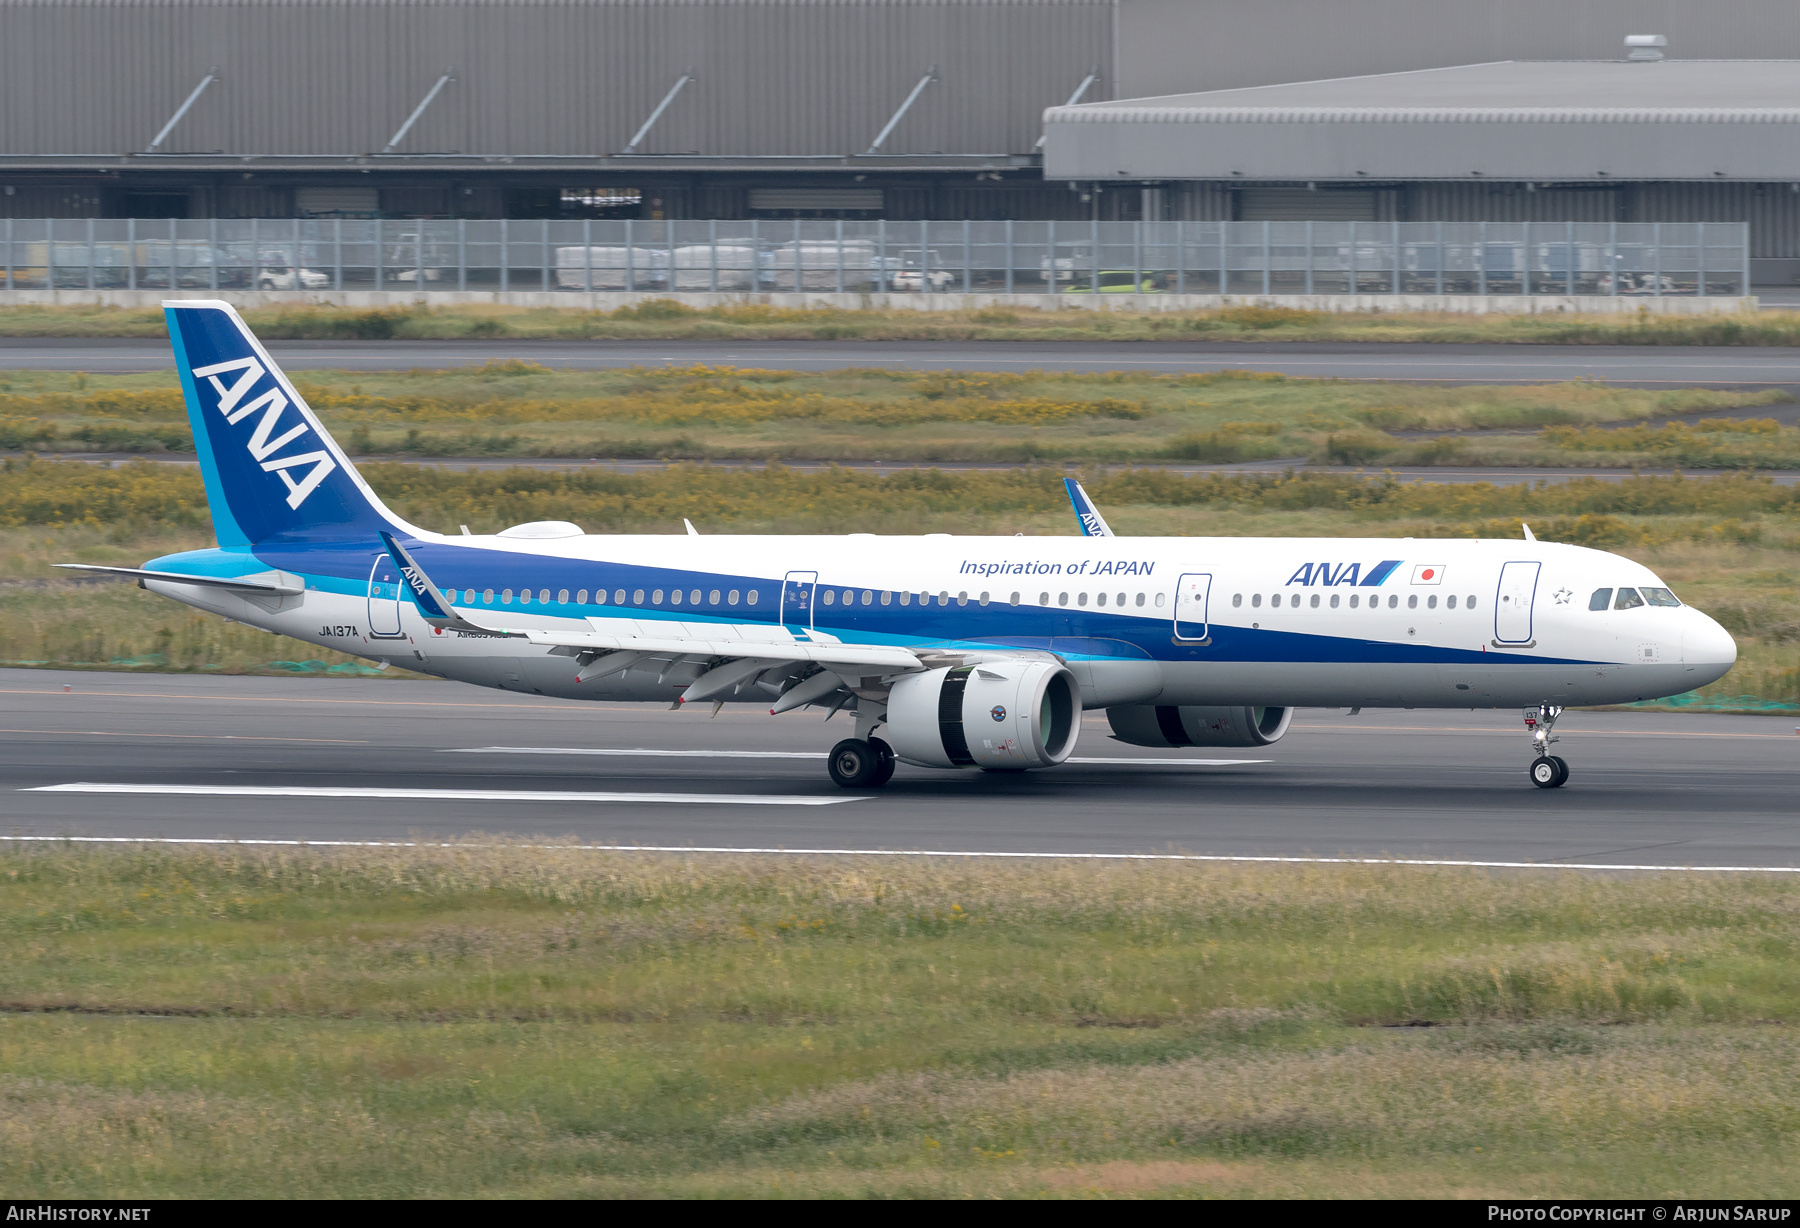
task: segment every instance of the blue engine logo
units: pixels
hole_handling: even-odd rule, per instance
[[[1007,714],[1004,706],[997,705],[990,710],[990,715],[995,722],[1000,722],[1004,720]]]

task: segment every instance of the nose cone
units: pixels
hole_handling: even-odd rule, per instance
[[[1737,661],[1737,647],[1732,636],[1714,620],[1696,610],[1689,609],[1690,620],[1684,630],[1683,643],[1684,662],[1694,673],[1693,685],[1697,686],[1712,682],[1724,676]]]

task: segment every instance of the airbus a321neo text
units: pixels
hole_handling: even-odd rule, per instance
[[[524,523],[491,535],[446,535],[408,524],[384,506],[229,304],[178,300],[164,304],[218,546],[159,558],[138,569],[83,568],[136,575],[145,588],[189,605],[316,645],[472,684],[566,699],[760,705],[775,714],[812,706],[851,714],[856,728],[827,757],[832,779],[850,789],[884,785],[898,760],[924,767],[1014,771],[1057,766],[1072,753],[1084,709],[1105,709],[1114,737],[1142,747],[1252,747],[1281,739],[1296,707],[1524,708],[1534,785],[1561,787],[1570,769],[1550,748],[1563,707],[1621,703],[1680,694],[1721,677],[1736,660],[1733,638],[1639,563],[1593,549],[1525,540],[1135,538],[1116,535],[1074,486],[1081,537],[697,536],[600,536],[561,521]]]

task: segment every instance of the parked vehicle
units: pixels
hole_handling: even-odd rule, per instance
[[[1097,277],[1099,293],[1158,293],[1153,274],[1141,272],[1118,270],[1104,270],[1099,272]],[[1092,282],[1068,285],[1062,292],[1068,294],[1091,293],[1097,291]]]
[[[277,250],[261,252],[256,275],[256,290],[311,290],[328,288],[332,278],[327,273],[302,266],[296,269],[291,253]]]
[[[891,286],[894,291],[933,291],[940,292],[950,289],[957,276],[946,268],[940,253],[934,250],[911,249],[901,251],[899,258],[900,267],[891,274]]]

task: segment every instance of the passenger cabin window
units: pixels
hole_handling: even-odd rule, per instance
[[[749,590],[747,594],[747,603],[752,606],[757,605],[759,595],[758,590]]]
[[[1339,607],[1340,603],[1340,596],[1334,593],[1330,597],[1329,604],[1331,608],[1335,609]]]
[[[645,590],[634,590],[633,597],[633,603],[639,605],[643,604],[645,599]]]
[[[1466,607],[1470,609],[1475,608],[1477,603],[1476,596],[1471,595],[1466,598]]]
[[[502,590],[501,599],[501,603],[507,605],[511,604],[513,595],[512,590],[509,588]]]
[[[1251,601],[1252,608],[1260,608],[1262,604],[1262,596],[1259,592],[1258,594],[1252,594]]]
[[[697,589],[690,592],[690,603],[697,605],[701,602],[701,591]]]
[[[530,604],[532,597],[530,590],[521,590],[519,595],[520,605]]]
[[[1438,603],[1438,599],[1436,595],[1430,595],[1427,599],[1427,609],[1435,609]]]
[[[1020,593],[1015,591],[1010,594],[1010,605],[1015,607],[1019,605],[1021,598]]]
[[[1135,604],[1139,607],[1143,607],[1145,604],[1145,595],[1143,592],[1139,592],[1136,596],[1136,600]]]
[[[880,605],[887,606],[891,604],[893,595],[891,591],[883,590],[880,595]]]
[[[728,592],[727,597],[727,603],[731,606],[738,606],[740,599],[740,591],[733,589]]]
[[[671,590],[669,596],[670,605],[680,605],[682,602],[682,594],[681,590]]]
[[[1234,594],[1232,605],[1235,608],[1241,607],[1243,603],[1243,598],[1242,594]]]
[[[1614,606],[1614,610],[1623,610],[1643,606],[1645,603],[1634,588],[1619,588]]]
[[[1160,593],[1156,593],[1154,603],[1156,607],[1161,608],[1164,603],[1164,594]]]
[[[1392,609],[1397,608],[1399,599],[1397,594],[1390,594],[1388,600],[1388,608]]]
[[[826,589],[823,593],[823,603],[828,606],[834,604],[835,600],[835,593],[831,590]]]
[[[548,589],[539,590],[538,599],[540,603],[548,604],[550,596]],[[565,592],[564,600],[566,600],[566,589]]]
[[[1354,609],[1359,607],[1359,594],[1352,593],[1348,600],[1349,608]]]
[[[1639,590],[1647,602],[1652,606],[1677,607],[1681,604],[1669,589],[1658,587],[1644,587]]]
[[[1455,595],[1451,595],[1446,598],[1446,609],[1455,609],[1457,606],[1457,598]]]
[[[1591,596],[1588,607],[1592,611],[1603,611],[1609,608],[1612,599],[1613,589],[1609,587],[1597,589]]]
[[[1410,594],[1407,600],[1407,607],[1410,609],[1416,609],[1418,605],[1418,596],[1415,594]]]
[[[1320,595],[1315,593],[1311,595],[1310,602],[1310,606],[1315,609],[1319,607],[1320,603]]]
[[[662,605],[664,598],[663,590],[659,589],[652,592],[651,599],[653,605]]]
[[[565,589],[559,590],[557,600],[559,604],[566,604],[569,600],[569,590]]]
[[[1096,605],[1103,608],[1107,603],[1107,594],[1103,592],[1096,595]]]

